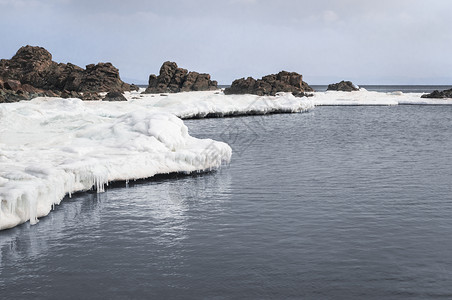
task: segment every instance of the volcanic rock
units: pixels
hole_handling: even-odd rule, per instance
[[[162,65],[158,76],[151,74],[149,77],[149,84],[144,93],[167,93],[165,92],[173,93],[189,91],[199,91],[214,90],[218,89],[217,85],[217,81],[212,81],[209,74],[202,74],[195,72],[188,72],[188,70],[178,67],[176,63],[167,61]]]
[[[422,98],[437,98],[441,99],[442,98],[452,98],[452,89],[448,89],[450,90],[446,90],[440,91],[436,90],[429,94],[425,94],[420,97]]]
[[[341,82],[333,84],[329,84],[327,90],[340,91],[350,92],[360,90],[350,81],[341,81]]]
[[[304,92],[310,92],[314,91],[307,83],[302,80],[302,75],[295,72],[282,71],[277,74],[271,74],[263,77],[257,80],[251,77],[238,79],[234,81],[230,87],[224,90],[224,94],[254,94],[262,96],[267,95],[275,96],[279,92],[291,92],[297,96],[309,96]]]

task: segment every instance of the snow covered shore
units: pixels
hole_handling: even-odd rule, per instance
[[[272,96],[242,95],[225,95],[221,92],[213,91],[204,91],[202,92],[187,92],[172,94],[141,94],[138,92],[126,93],[125,96],[129,100],[126,109],[121,102],[108,106],[107,109],[124,109],[132,110],[145,108],[155,111],[172,113],[183,119],[201,118],[210,117],[218,117],[259,114],[286,113],[304,112],[315,107],[310,99],[305,97],[301,98],[294,97],[291,93],[282,93],[276,97]]]
[[[122,102],[82,101],[78,99],[38,98],[28,101],[0,105],[0,229],[10,228],[29,220],[33,225],[41,217],[47,215],[55,204],[59,204],[65,195],[95,187],[101,192],[108,182],[152,177],[157,174],[200,171],[218,168],[222,163],[230,161],[232,149],[226,144],[208,139],[199,139],[189,136],[187,128],[179,118],[192,118],[246,114],[306,111],[314,106],[309,101],[284,94],[279,97],[260,97],[252,95],[226,97],[215,92],[194,92],[168,95],[141,95],[137,93],[127,93],[128,101]]]
[[[277,97],[249,95],[225,95],[221,92],[208,91],[204,92],[194,92],[171,94],[149,94],[143,95],[138,92],[126,93],[126,97],[131,105],[127,107],[139,106],[158,111],[170,112],[184,119],[210,117],[217,117],[241,115],[302,112],[312,109],[316,106],[341,106],[374,105],[452,105],[452,99],[438,99],[420,98],[423,93],[383,92],[368,91],[362,87],[359,91],[349,92],[336,91],[314,92],[312,97],[297,98],[290,93],[280,93]],[[118,108],[122,105],[117,103]]]
[[[101,192],[107,182],[151,177],[155,175],[176,172],[189,172],[215,169],[231,159],[231,148],[225,143],[191,137],[181,119],[259,114],[302,112],[324,105],[399,105],[404,104],[441,105],[452,105],[452,99],[421,99],[421,94],[396,92],[388,93],[370,92],[363,89],[356,92],[317,92],[310,98],[297,98],[289,93],[282,93],[275,97],[248,95],[225,95],[221,92],[212,91],[154,95],[142,95],[138,92],[126,93],[127,102],[82,101],[78,99],[42,98],[15,103],[0,104],[0,229],[10,228],[29,220],[34,225],[39,217],[47,215],[55,204],[59,204],[65,195],[95,187]]]
[[[362,88],[358,91],[350,92],[333,91],[319,92],[315,92],[313,97],[310,98],[312,102],[315,106],[345,106],[368,105],[452,105],[452,99],[435,99],[421,98],[422,93],[403,93],[399,91],[383,93],[383,92],[368,91]]]
[[[47,215],[55,204],[59,204],[66,194],[90,189],[94,186],[99,191],[103,191],[104,185],[111,181],[145,178],[160,174],[176,172],[190,172],[219,168],[222,162],[229,162],[231,155],[231,148],[225,143],[191,137],[183,121],[172,114],[163,112],[154,112],[143,109],[130,112],[104,108],[110,103],[87,103],[77,99],[53,99],[49,98],[9,104],[0,106],[0,229],[10,228],[29,220],[33,224],[41,217]]]

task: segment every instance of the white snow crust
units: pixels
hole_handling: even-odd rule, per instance
[[[143,89],[138,92],[125,93],[126,98],[129,99],[127,107],[123,107],[123,103],[117,103],[112,105],[108,105],[107,109],[122,109],[133,110],[146,108],[154,111],[167,112],[172,113],[183,119],[245,115],[256,114],[288,113],[304,112],[314,108],[313,102],[309,98],[303,97],[299,98],[294,96],[290,93],[280,93],[276,96],[238,95],[224,95],[224,93],[216,91],[191,92],[160,94],[140,94]]]
[[[404,93],[399,91],[383,93],[383,92],[368,91],[362,87],[359,91],[347,92],[337,91],[315,92],[313,97],[310,98],[312,102],[315,106],[344,106],[367,105],[452,105],[452,99],[433,99],[421,98],[422,93]]]
[[[95,187],[101,193],[108,182],[152,177],[157,174],[211,170],[230,160],[232,150],[227,144],[209,139],[199,139],[189,136],[187,128],[178,117],[161,109],[152,110],[128,105],[130,103],[85,102],[78,99],[38,98],[31,101],[0,105],[0,229],[10,228],[29,220],[34,225],[40,217],[47,215],[55,204],[59,204],[65,195]]]

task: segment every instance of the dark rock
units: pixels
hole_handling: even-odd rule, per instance
[[[13,80],[9,79],[5,81],[3,85],[4,85],[4,89],[9,90],[11,90],[15,92],[19,91],[21,88],[21,82],[17,80]]]
[[[429,94],[425,94],[420,97],[422,98],[436,98],[440,99],[447,98],[452,98],[452,89],[448,89],[450,90],[446,90],[440,91],[436,90]]]
[[[58,93],[54,91],[48,90],[44,90],[46,91],[43,91],[42,95],[46,97],[60,97],[60,94],[62,93]]]
[[[231,87],[225,89],[224,93],[227,94],[256,94],[260,95],[260,91],[257,91],[257,89],[255,89],[256,81],[254,78],[250,77],[246,78],[243,78],[235,80],[234,81],[231,86]],[[268,93],[272,92],[271,91],[271,86],[269,83],[269,89]]]
[[[136,84],[131,84],[130,87],[130,91],[138,91],[139,90],[139,86],[135,85]]]
[[[212,86],[216,87],[213,89],[217,89],[217,82],[215,81],[211,81],[211,78],[209,74],[198,74],[198,75],[195,82],[192,86],[191,89],[194,91],[204,91],[211,90],[210,86],[211,87]]]
[[[341,82],[333,84],[329,84],[327,90],[338,91],[346,91],[344,92],[358,91],[359,89],[350,81],[341,81]]]
[[[45,90],[39,89],[32,86],[28,84],[22,84],[17,80],[13,80],[9,79],[5,81],[1,80],[3,88],[0,89],[1,98],[0,102],[14,102],[24,100],[30,100],[36,97],[47,96]]]
[[[102,98],[98,93],[94,92],[83,92],[81,96],[81,99],[84,100],[101,100]]]
[[[76,90],[80,92],[85,92],[89,91],[94,92],[119,91],[130,91],[130,85],[121,81],[119,74],[119,70],[110,63],[99,63],[95,65],[93,64],[86,66],[86,69],[82,76],[80,84]]]
[[[309,85],[302,80],[302,75],[294,72],[281,71],[277,74],[271,74],[263,77],[257,80],[251,77],[234,80],[231,87],[224,89],[224,94],[254,94],[262,96],[267,95],[275,96],[279,92],[291,92],[295,95],[300,96],[305,92],[310,92],[314,91]]]
[[[63,90],[65,91],[61,92],[60,97],[63,98],[77,98],[81,99],[82,98],[82,94],[79,93],[75,91],[71,91]]]
[[[1,90],[0,91],[0,103],[8,103],[15,102],[23,100],[29,100],[31,99],[29,94],[25,92],[18,92],[20,93],[10,90],[3,89]]]
[[[312,97],[315,95],[311,93],[299,92],[292,92],[292,94],[296,97]]]
[[[52,55],[45,49],[41,47],[26,46],[20,48],[14,56],[10,60],[4,59],[0,60],[0,77],[2,81],[0,85],[0,89],[8,89],[20,94],[26,92],[33,96],[36,95],[46,95],[61,94],[66,97],[86,97],[80,93],[92,93],[114,91],[123,91],[138,90],[136,86],[132,87],[120,79],[119,72],[111,63],[102,63],[89,65],[84,69],[70,63],[65,64],[52,61]],[[95,97],[95,94],[87,94],[90,98]],[[8,92],[8,99],[14,98]]]
[[[178,67],[176,63],[167,61],[162,65],[158,76],[151,74],[149,77],[149,85],[144,93],[167,93],[165,92],[173,93],[191,91],[199,91],[214,90],[218,89],[216,81],[212,81],[209,74],[200,74],[196,72],[188,72],[188,70]]]
[[[116,91],[112,91],[108,93],[107,93],[105,97],[101,100],[104,101],[127,101],[127,100],[121,92]]]

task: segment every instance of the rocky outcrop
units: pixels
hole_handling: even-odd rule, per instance
[[[53,92],[54,91],[39,89],[34,87],[28,84],[23,84],[19,81],[10,79],[4,80],[0,79],[0,103],[11,102],[15,102],[23,100],[29,100],[36,97],[43,97],[45,96],[50,97],[54,97],[59,95]]]
[[[65,64],[52,61],[52,55],[45,49],[41,47],[26,46],[20,48],[14,56],[10,59],[4,59],[0,60],[0,78],[3,82],[3,87],[0,86],[7,98],[14,102],[15,97],[12,92],[6,92],[5,90],[13,91],[18,93],[20,89],[29,89],[29,86],[37,90],[27,91],[25,98],[33,97],[37,94],[47,93],[66,96],[79,96],[85,99],[90,95],[94,99],[99,99],[98,92],[119,91],[128,91],[137,88],[131,86],[120,79],[119,72],[111,63],[101,63],[89,65],[84,69],[70,63]],[[13,80],[17,86],[5,86],[5,82]]]
[[[208,74],[193,72],[188,72],[188,70],[178,67],[176,63],[167,61],[162,65],[158,76],[151,74],[149,78],[149,84],[144,93],[167,93],[165,92],[173,93],[191,91],[199,91],[214,90],[218,89],[217,85],[217,81],[212,81],[210,75]]]
[[[348,92],[357,91],[360,89],[354,85],[351,81],[341,81],[341,82],[333,84],[329,84],[327,90],[334,91],[343,91]]]
[[[452,89],[448,89],[450,90],[446,90],[440,91],[436,90],[431,93],[422,95],[421,98],[440,98],[438,99],[445,98],[452,98]]]
[[[224,89],[224,94],[254,94],[262,96],[265,95],[269,95],[273,96],[280,92],[291,92],[296,96],[309,96],[305,93],[314,91],[307,83],[302,80],[302,75],[294,72],[281,71],[277,74],[273,74],[265,76],[257,80],[251,77],[234,80],[231,87]]]
[[[121,92],[116,91],[112,91],[108,93],[107,93],[105,97],[101,100],[104,101],[127,101],[127,100]]]

